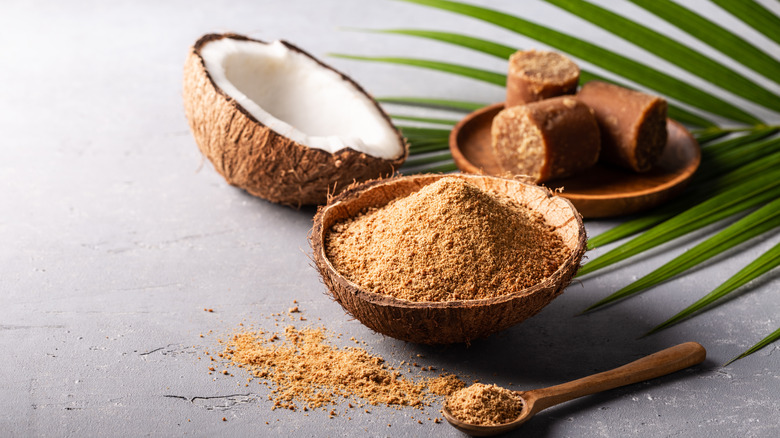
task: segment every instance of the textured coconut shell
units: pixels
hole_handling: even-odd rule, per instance
[[[296,206],[326,203],[328,194],[337,193],[356,181],[362,181],[391,175],[406,159],[408,147],[396,128],[399,142],[404,145],[403,153],[394,159],[377,158],[348,148],[332,153],[302,145],[278,134],[265,126],[216,86],[206,69],[199,50],[208,42],[224,38],[266,43],[235,34],[208,34],[199,39],[191,49],[185,63],[183,90],[185,112],[198,147],[229,184],[242,188],[251,194],[273,202]],[[384,111],[358,84],[295,46],[283,41],[285,46],[312,59],[323,67],[334,71],[372,101],[388,124],[393,125]]]
[[[333,297],[351,315],[373,330],[395,338],[416,343],[437,344],[464,342],[486,336],[514,325],[534,315],[561,293],[575,275],[586,248],[586,233],[580,216],[570,202],[544,188],[514,180],[478,175],[419,175],[367,182],[350,188],[330,200],[327,206],[321,207],[315,217],[310,239],[313,251],[313,258],[325,284]],[[325,251],[326,238],[334,224],[362,213],[366,208],[383,206],[395,199],[409,195],[442,177],[462,178],[483,189],[495,191],[510,196],[523,205],[541,214],[572,252],[555,273],[535,286],[504,296],[486,299],[443,302],[413,302],[366,291],[337,272],[329,260]]]

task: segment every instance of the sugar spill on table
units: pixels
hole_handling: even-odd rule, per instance
[[[293,323],[306,318],[296,316],[305,312],[297,303],[287,311],[272,314],[274,324],[287,323],[283,330],[258,327],[241,324],[238,329],[216,340],[216,352],[204,351],[211,361],[207,372],[243,379],[238,384],[247,387],[254,382],[268,387],[267,401],[271,410],[282,409],[308,413],[314,410],[324,411],[331,418],[361,413],[370,414],[372,406],[383,406],[398,409],[412,409],[423,412],[410,415],[410,420],[420,423],[427,414],[433,422],[439,423],[438,408],[446,396],[464,387],[465,383],[456,375],[444,371],[429,377],[418,374],[437,372],[436,367],[421,367],[413,373],[410,367],[404,376],[400,370],[407,361],[394,365],[362,348],[350,345],[341,347],[334,345],[343,335],[321,326],[296,327]],[[349,340],[357,346],[360,342],[353,335]],[[437,413],[430,417],[431,410]]]

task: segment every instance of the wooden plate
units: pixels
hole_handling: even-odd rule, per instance
[[[672,120],[667,120],[668,142],[660,161],[651,171],[640,174],[599,163],[577,176],[543,183],[551,189],[563,188],[561,195],[571,201],[584,218],[593,218],[625,215],[650,208],[670,199],[682,191],[700,164],[701,152],[697,142],[684,126]],[[502,102],[479,109],[468,115],[455,126],[449,138],[449,146],[455,162],[459,169],[466,173],[500,176],[504,173],[498,164],[492,152],[490,131],[493,117],[504,107]]]

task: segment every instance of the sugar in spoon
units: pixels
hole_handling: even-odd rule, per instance
[[[507,432],[518,427],[542,410],[580,397],[651,379],[672,373],[700,363],[706,358],[706,350],[697,342],[687,342],[655,353],[614,369],[555,386],[527,391],[515,391],[523,402],[522,410],[516,419],[507,423],[496,425],[476,425],[459,420],[449,410],[446,402],[442,410],[444,416],[452,426],[472,436],[489,436]]]

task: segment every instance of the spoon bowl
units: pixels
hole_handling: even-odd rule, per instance
[[[476,425],[459,420],[456,416],[451,413],[446,405],[442,409],[442,413],[445,419],[455,428],[471,436],[491,436],[505,433],[515,429],[530,419],[532,415],[530,413],[533,405],[524,396],[525,392],[519,391],[514,392],[523,399],[523,406],[521,411],[517,418],[511,422],[495,425]]]
[[[476,425],[462,421],[452,414],[445,403],[442,412],[446,420],[457,429],[472,436],[490,436],[505,433],[518,427],[527,421],[537,413],[552,406],[584,396],[651,379],[672,373],[700,363],[706,358],[706,350],[697,342],[687,342],[658,352],[612,370],[596,374],[566,383],[546,388],[515,392],[523,401],[522,410],[516,419],[507,423],[495,425]]]

